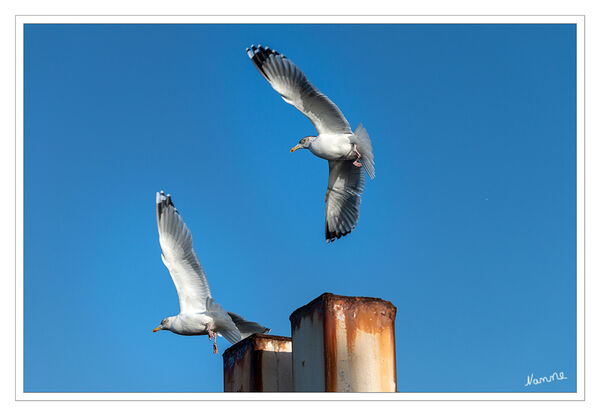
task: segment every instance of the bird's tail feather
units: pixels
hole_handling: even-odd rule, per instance
[[[355,130],[354,135],[356,143],[358,150],[361,154],[360,162],[362,163],[364,169],[371,179],[375,178],[374,158],[371,141],[368,133],[361,123]]]
[[[255,333],[264,334],[268,333],[271,330],[255,322],[248,321],[241,316],[231,312],[227,312],[239,330],[242,339],[243,339]]]

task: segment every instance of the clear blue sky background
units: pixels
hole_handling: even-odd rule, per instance
[[[166,316],[178,313],[177,294],[161,259],[155,220],[155,191],[169,191],[193,234],[195,249],[207,273],[214,297],[224,307],[272,328],[273,334],[290,336],[289,314],[324,292],[385,298],[395,304],[398,391],[574,391],[576,387],[576,50],[574,25],[27,25],[25,31],[25,392],[146,392],[223,391],[222,357],[212,354],[208,337],[182,337],[165,331],[153,334],[152,329]],[[378,177],[366,184],[358,227],[352,234],[327,246],[324,240],[324,198],[328,164],[305,151],[288,153],[301,137],[315,133],[311,123],[272,89],[247,58],[245,48],[253,43],[269,45],[292,59],[342,110],[354,128],[362,121],[372,137]],[[563,370],[569,379],[525,389],[527,374],[548,375]],[[221,352],[230,345],[220,337]]]

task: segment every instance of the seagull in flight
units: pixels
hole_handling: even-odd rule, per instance
[[[208,335],[210,341],[213,341],[213,353],[218,353],[216,341],[216,335],[225,337],[232,345],[254,333],[267,333],[271,330],[264,327],[255,322],[247,321],[241,316],[224,310],[212,297],[205,273],[197,257],[192,245],[192,235],[173,203],[170,195],[166,195],[162,191],[156,194],[156,202],[157,220],[162,261],[168,269],[177,290],[180,306],[180,311],[178,315],[165,318],[153,331],[167,330],[180,335]]]
[[[372,180],[375,175],[373,151],[369,135],[361,123],[353,133],[348,122],[338,107],[312,84],[303,73],[290,59],[267,47],[253,45],[246,50],[249,57],[262,75],[281,96],[284,101],[292,105],[310,119],[319,135],[303,137],[291,150],[308,149],[318,157],[329,161],[329,179],[325,197],[326,211],[325,238],[328,243],[348,234],[356,227],[359,215],[359,207],[365,181],[363,169]]]

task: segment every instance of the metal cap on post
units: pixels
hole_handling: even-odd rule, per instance
[[[292,354],[293,374],[295,391],[330,392],[396,392],[395,323],[396,308],[390,302],[377,298],[340,296],[329,293],[324,293],[313,301],[293,312],[290,317],[294,349]]]
[[[293,392],[292,363],[292,345],[290,337],[259,334],[254,334],[228,348],[223,354],[224,376],[224,392]]]

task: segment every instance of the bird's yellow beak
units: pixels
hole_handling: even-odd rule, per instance
[[[299,145],[294,146],[290,151],[291,152],[293,152],[299,149],[300,148],[302,147],[298,144]]]
[[[152,331],[153,333],[158,331],[162,329],[160,325],[158,326]]]

